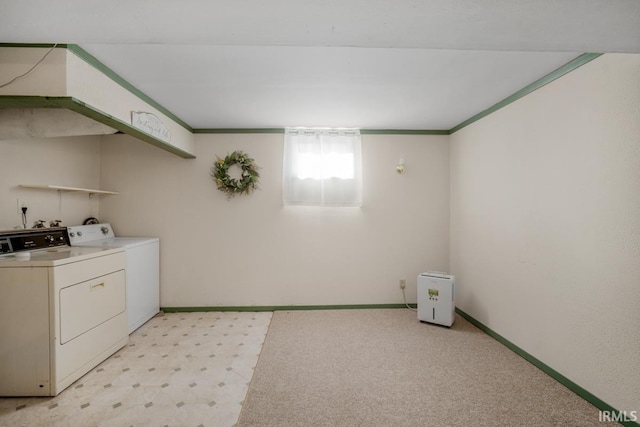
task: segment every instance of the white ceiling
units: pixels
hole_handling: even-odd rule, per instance
[[[373,129],[449,129],[585,52],[617,52],[640,53],[640,0],[252,0],[113,0],[99,3],[82,0],[1,0],[0,43],[75,43],[194,128],[265,128],[291,126],[352,126]]]

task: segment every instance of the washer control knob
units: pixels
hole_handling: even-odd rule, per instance
[[[51,235],[46,235],[44,238],[44,240],[48,243],[53,243],[54,241],[54,237]]]
[[[77,234],[78,236],[82,236],[82,232],[80,231],[78,231]]]
[[[109,231],[108,227],[104,226],[103,227],[102,225],[101,230],[104,235],[107,235]]]
[[[71,237],[75,237],[75,232],[70,232],[69,235]]]

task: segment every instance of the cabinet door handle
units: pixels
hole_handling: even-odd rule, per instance
[[[91,291],[93,292],[95,289],[96,291],[105,287],[105,283],[103,282],[96,284],[91,286]]]

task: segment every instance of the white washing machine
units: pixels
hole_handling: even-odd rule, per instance
[[[108,248],[123,248],[126,253],[126,296],[129,334],[134,331],[158,313],[160,300],[159,293],[159,239],[151,237],[116,237],[112,227],[107,223],[67,227],[71,246],[99,247]]]

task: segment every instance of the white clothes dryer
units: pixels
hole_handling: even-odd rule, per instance
[[[95,247],[69,247],[65,228],[57,227],[0,232],[0,396],[55,396],[128,343],[126,304],[126,255],[123,249]]]
[[[123,248],[126,253],[126,298],[129,334],[134,331],[158,313],[160,300],[159,291],[159,238],[151,237],[116,237],[112,226],[108,223],[67,227],[70,246],[78,246],[112,248]]]

